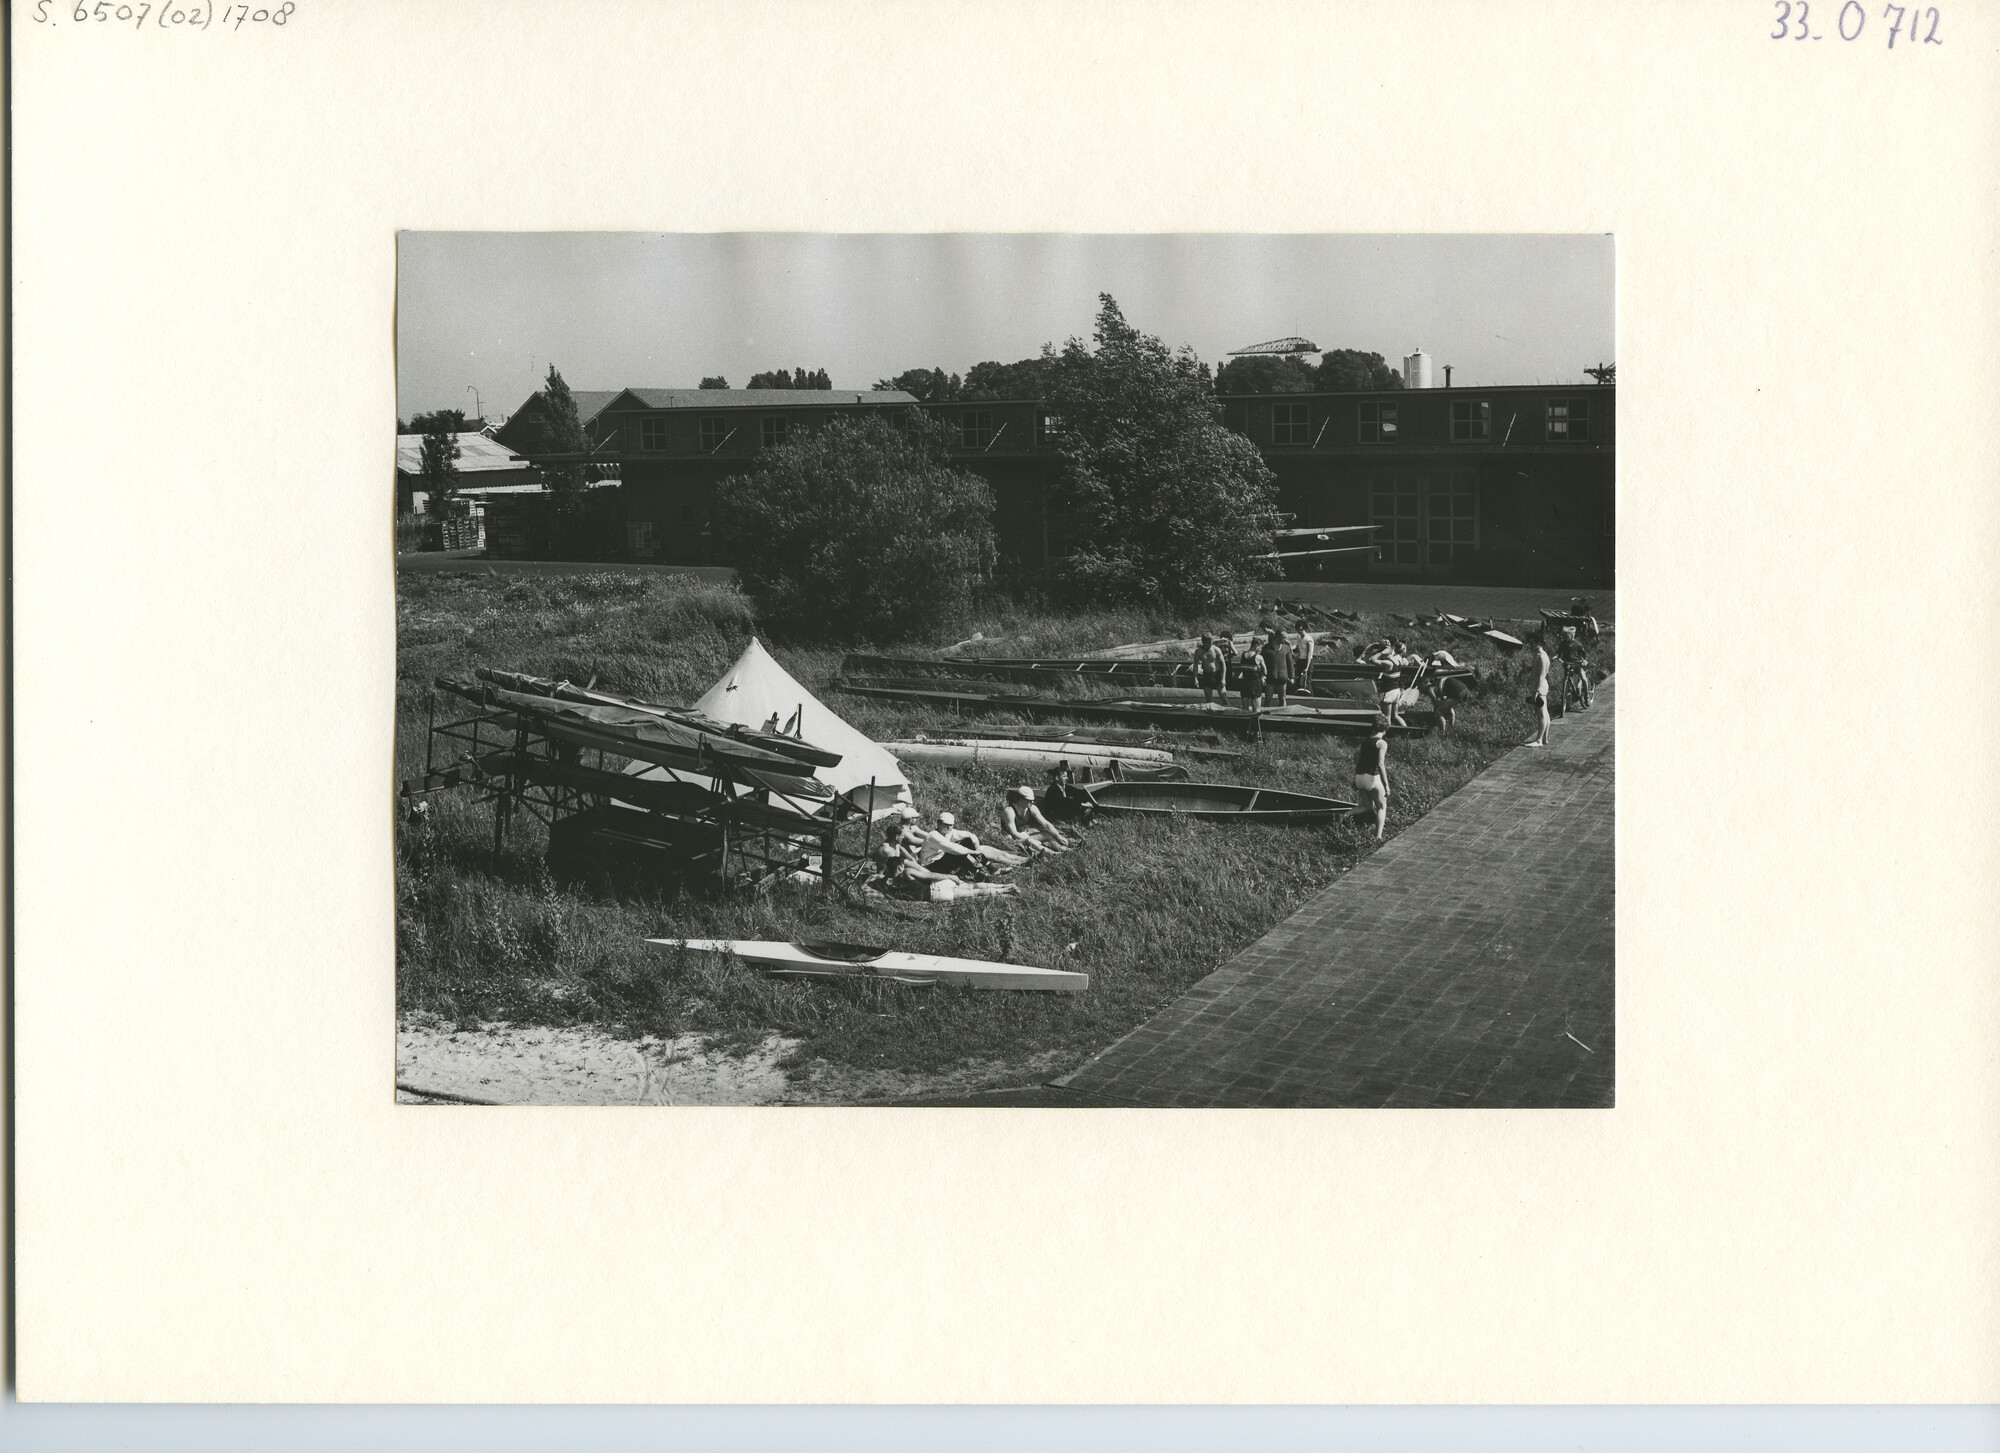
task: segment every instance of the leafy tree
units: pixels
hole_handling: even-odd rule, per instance
[[[1050,364],[1049,357],[1035,357],[1008,364],[989,361],[975,364],[966,373],[961,397],[966,400],[1020,399],[1041,399],[1046,397]]]
[[[1311,392],[1321,387],[1314,369],[1295,355],[1248,355],[1229,359],[1217,372],[1215,382],[1216,392],[1232,394],[1265,394]]]
[[[730,387],[725,376],[704,376],[698,387],[703,390],[725,390]]]
[[[432,417],[423,434],[421,461],[421,474],[433,508],[451,499],[458,488],[459,470],[456,462],[463,452],[455,436],[461,430],[450,428],[448,420]]]
[[[399,425],[399,433],[412,434],[428,434],[437,426],[449,433],[477,432],[475,423],[469,422],[460,409],[442,409],[429,413],[418,413],[405,425]]]
[[[801,368],[788,373],[782,369],[752,375],[746,387],[753,389],[831,390],[830,374],[823,370],[808,371]]]
[[[952,402],[960,397],[962,389],[961,379],[955,374],[948,375],[941,369],[923,369],[919,368],[906,371],[892,378],[878,380],[874,386],[876,390],[899,390],[910,393],[921,403],[932,404]]]
[[[526,454],[579,454],[587,452],[590,446],[570,389],[555,366],[551,365],[542,391],[543,409],[531,428]],[[580,494],[587,480],[586,468],[582,463],[564,463],[539,465],[550,489],[561,502],[569,502]]]
[[[1406,383],[1396,367],[1387,363],[1380,354],[1347,349],[1335,349],[1323,353],[1319,367],[1317,387],[1323,391],[1353,391],[1402,389]]]
[[[1273,477],[1254,444],[1221,424],[1209,374],[1191,350],[1170,351],[1161,340],[1132,328],[1110,295],[1101,293],[1092,349],[1073,337],[1050,361],[1049,402],[1066,424],[1059,447],[1063,468],[1061,496],[1078,545],[1058,571],[1078,593],[1098,600],[1163,604],[1186,612],[1205,611],[1244,600],[1256,580],[1277,523]]]
[[[794,635],[887,641],[915,633],[963,611],[993,567],[996,555],[990,488],[978,476],[950,464],[951,429],[914,412],[901,426],[880,417],[840,418],[762,453],[756,471],[724,482],[716,502],[716,535],[764,619]]]

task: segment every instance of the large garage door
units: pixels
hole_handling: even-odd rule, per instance
[[[1377,527],[1375,568],[1376,573],[1449,576],[1467,564],[1478,545],[1478,511],[1476,486],[1470,470],[1384,470],[1370,478],[1371,522]]]

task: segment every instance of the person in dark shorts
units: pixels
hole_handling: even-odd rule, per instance
[[[1203,693],[1204,701],[1226,702],[1226,679],[1228,664],[1228,654],[1210,635],[1201,636],[1195,659],[1197,682]]]
[[[1262,652],[1266,670],[1264,705],[1280,707],[1285,706],[1287,690],[1291,683],[1293,664],[1293,652],[1289,641],[1277,627],[1273,626],[1269,631]]]
[[[1264,658],[1257,649],[1254,638],[1238,663],[1237,683],[1243,710],[1257,710],[1265,696],[1267,668]]]
[[[1378,841],[1384,836],[1390,791],[1387,769],[1387,721],[1379,717],[1375,729],[1356,754],[1353,781],[1359,802],[1353,819],[1364,822],[1371,816],[1375,824],[1375,835]]]

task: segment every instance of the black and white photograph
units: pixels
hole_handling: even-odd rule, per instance
[[[1353,1107],[1604,1107],[1614,1103],[1613,794],[1616,628],[1614,241],[1611,237],[410,233],[398,239],[397,442],[397,1098],[419,1104]]]

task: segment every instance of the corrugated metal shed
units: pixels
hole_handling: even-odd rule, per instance
[[[461,474],[473,474],[499,470],[520,471],[529,467],[526,460],[484,434],[468,432],[454,435],[462,451],[456,465]],[[414,476],[422,473],[423,434],[397,435],[397,470]]]

